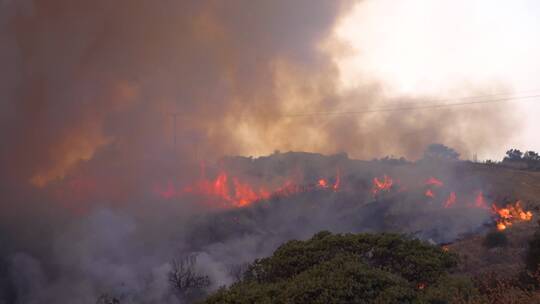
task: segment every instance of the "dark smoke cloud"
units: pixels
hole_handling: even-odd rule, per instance
[[[339,71],[325,45],[339,43],[331,39],[332,29],[339,18],[353,5],[353,1],[296,0],[181,1],[117,0],[76,1],[70,0],[0,0],[0,194],[0,284],[7,287],[0,290],[0,303],[94,303],[97,296],[112,290],[133,297],[131,302],[166,303],[175,301],[164,282],[170,259],[179,252],[188,250],[185,240],[193,235],[187,219],[206,210],[193,198],[175,204],[158,201],[149,193],[153,182],[176,178],[179,183],[192,180],[198,173],[199,160],[230,154],[266,154],[276,149],[327,152],[346,151],[356,157],[370,157],[391,154],[416,157],[429,142],[444,142],[466,153],[499,145],[515,130],[512,112],[503,107],[452,109],[434,111],[379,113],[357,116],[293,118],[286,114],[318,112],[352,107],[371,108],[394,102],[425,102],[411,98],[389,100],[383,97],[377,84],[370,83],[344,95],[339,92]],[[225,244],[204,243],[198,265],[218,283],[229,284],[232,279],[224,268],[232,257],[241,254],[230,248],[246,247],[242,262],[267,253],[286,238],[305,236],[324,226],[322,218],[307,229],[295,233],[275,231],[274,239],[265,233],[237,238]],[[172,113],[177,113],[174,129]]]

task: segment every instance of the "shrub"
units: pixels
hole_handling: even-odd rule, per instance
[[[332,234],[328,232],[320,232],[308,241],[291,241],[278,248],[271,257],[256,260],[250,267],[243,279],[228,288],[223,288],[208,298],[205,303],[413,303],[452,303],[458,297],[469,300],[475,293],[472,283],[466,279],[452,276],[448,273],[457,265],[457,257],[453,254],[421,241],[394,234]]]
[[[483,245],[488,248],[503,247],[504,247],[508,244],[508,240],[507,236],[503,232],[497,231],[491,231],[486,235],[484,240]]]

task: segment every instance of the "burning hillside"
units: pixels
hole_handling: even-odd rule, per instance
[[[54,266],[61,276],[44,279],[46,289],[27,289],[31,296],[39,299],[66,298],[57,291],[78,278],[85,278],[90,268],[97,264],[103,270],[90,276],[94,290],[89,295],[125,290],[134,297],[143,299],[153,294],[147,288],[139,289],[138,281],[151,273],[155,284],[169,286],[161,280],[171,268],[169,262],[177,256],[197,256],[192,262],[197,271],[209,276],[209,291],[236,281],[231,269],[240,269],[257,258],[267,255],[283,242],[292,239],[305,239],[322,230],[337,232],[396,232],[434,243],[447,244],[463,238],[484,233],[494,228],[511,230],[521,222],[529,222],[536,217],[525,201],[516,201],[501,194],[488,175],[471,172],[472,164],[455,161],[425,160],[417,162],[360,161],[348,158],[345,154],[325,156],[319,154],[290,152],[257,158],[229,157],[214,163],[205,161],[193,175],[178,174],[172,169],[166,179],[152,173],[153,167],[137,187],[141,200],[131,202],[129,215],[105,209],[94,212],[84,209],[74,210],[79,220],[70,222],[63,233],[56,233],[50,240],[61,247],[53,253],[53,261],[73,261],[66,265]],[[69,197],[72,203],[89,196],[114,198],[119,188],[107,187],[109,179],[89,170],[81,170],[81,177],[68,177],[65,182],[49,186],[46,192],[59,199]],[[39,254],[19,253],[10,264],[23,274],[29,271],[45,276],[47,272]],[[175,296],[164,290],[158,297],[171,297],[171,304]],[[85,293],[82,288],[72,292],[79,296]],[[144,247],[136,240],[146,240]],[[119,207],[124,199],[118,195]],[[81,257],[85,262],[78,264]]]
[[[395,232],[435,244],[448,244],[495,229],[509,233],[537,219],[538,176],[458,160],[496,155],[521,131],[522,115],[509,100],[533,100],[540,95],[520,92],[502,78],[454,69],[474,66],[471,61],[490,58],[497,62],[509,49],[498,47],[458,48],[475,51],[470,60],[457,51],[459,62],[432,64],[424,46],[412,52],[407,45],[427,41],[416,37],[466,37],[452,46],[484,40],[470,39],[465,29],[454,35],[441,25],[441,33],[393,33],[403,27],[379,22],[430,20],[430,10],[408,10],[428,15],[408,18],[386,18],[402,8],[392,3],[378,13],[376,1],[322,0],[193,0],[171,1],[129,0],[0,0],[0,275],[0,304],[69,303],[92,304],[103,295],[114,294],[124,303],[177,304],[180,297],[171,290],[170,283],[183,284],[182,276],[170,276],[178,268],[204,274],[195,285],[205,285],[205,292],[235,282],[244,265],[269,254],[286,240],[307,238],[320,231],[343,232]],[[513,168],[540,168],[538,154],[513,149],[509,156]],[[478,70],[487,71],[507,65],[484,62]],[[373,27],[364,33],[357,25],[366,20]],[[396,62],[394,58],[424,65],[419,68]],[[527,56],[507,56],[508,63]],[[462,75],[446,80],[436,75]],[[398,154],[401,158],[372,158]],[[471,27],[485,23],[469,21]]]
[[[408,203],[412,209],[444,214],[446,211],[449,215],[455,209],[465,212],[469,210],[491,217],[492,224],[500,230],[504,230],[515,222],[532,220],[532,213],[523,209],[519,200],[514,203],[508,201],[503,208],[495,201],[488,201],[481,187],[481,181],[477,181],[478,188],[473,188],[468,185],[463,185],[450,174],[446,173],[447,182],[430,174],[415,180],[410,180],[409,175],[423,174],[428,170],[421,165],[417,168],[411,166],[403,172],[395,172],[398,178],[386,173],[374,176],[375,172],[364,172],[360,170],[342,169],[340,165],[350,169],[348,162],[354,163],[354,160],[342,159],[346,162],[308,173],[308,167],[299,169],[296,163],[290,163],[296,170],[292,176],[267,174],[264,178],[261,166],[265,159],[253,160],[245,159],[245,164],[220,165],[215,171],[213,177],[209,177],[204,164],[197,179],[184,185],[176,184],[171,181],[154,187],[154,193],[157,197],[171,202],[180,201],[186,197],[195,197],[200,203],[219,209],[243,208],[260,204],[264,205],[276,199],[294,201],[300,195],[309,195],[313,192],[322,197],[325,192],[339,192],[338,196],[365,199],[354,203],[362,206],[380,203],[385,205],[392,201],[397,207]],[[488,222],[478,221],[476,225],[488,225]],[[268,158],[270,162],[280,155]],[[385,170],[375,167],[376,172]],[[336,172],[334,176],[327,176],[332,172]],[[293,158],[295,154],[283,157]],[[243,167],[244,173],[237,167]],[[399,180],[408,180],[404,184]],[[446,164],[451,168],[454,164]],[[488,193],[487,197],[495,197]],[[407,231],[398,229],[401,233]],[[224,165],[230,169],[223,169]],[[318,204],[315,200],[313,206]]]

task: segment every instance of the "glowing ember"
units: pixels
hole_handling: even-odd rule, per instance
[[[456,196],[455,192],[451,192],[448,198],[445,202],[444,204],[444,208],[449,208],[453,206],[455,204],[456,200]]]
[[[508,204],[503,208],[499,208],[494,204],[492,204],[492,209],[493,213],[499,217],[496,221],[496,225],[498,230],[502,231],[513,225],[514,222],[521,221],[528,221],[532,220],[533,214],[529,211],[524,211],[521,205],[521,201],[518,201],[514,204]]]
[[[434,198],[435,195],[434,194],[432,190],[430,189],[428,189],[427,191],[426,189],[425,196],[430,198]]]
[[[438,187],[440,187],[444,185],[444,183],[438,179],[434,178],[435,177],[431,177],[424,183],[427,185]]]
[[[321,188],[328,188],[328,182],[324,179],[320,179],[318,182],[318,186]]]
[[[392,188],[393,182],[391,178],[386,175],[384,175],[381,181],[380,179],[376,177],[373,179],[373,183],[372,194],[375,195],[383,191],[388,191]]]

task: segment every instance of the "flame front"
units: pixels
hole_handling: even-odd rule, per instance
[[[211,198],[212,203],[218,202],[223,207],[246,207],[258,201],[265,200],[275,196],[289,196],[307,191],[320,190],[339,191],[342,182],[339,169],[332,185],[331,179],[321,178],[314,183],[306,185],[299,184],[288,178],[281,186],[269,190],[264,187],[257,188],[247,183],[243,182],[238,177],[231,177],[223,170],[213,179],[206,179],[204,167],[201,168],[201,180],[178,191],[170,180],[164,187],[155,187],[154,191],[163,199],[172,199],[187,194],[193,194]],[[533,215],[531,211],[524,211],[520,200],[513,204],[508,204],[501,209],[493,202],[491,209],[498,230],[504,230],[519,221],[531,221]],[[479,209],[490,210],[482,191],[477,191],[474,200],[469,201],[465,200],[458,202],[456,192],[451,191],[446,199],[441,202],[441,206],[446,209],[458,206]],[[387,175],[373,178],[371,193],[375,196],[383,192],[390,192],[394,186],[400,184]],[[436,199],[435,191],[432,187],[441,188],[446,185],[437,178],[431,177],[423,183],[429,188],[424,188],[424,196],[430,199]],[[402,191],[407,191],[404,187]]]
[[[447,200],[446,200],[444,204],[444,208],[449,208],[453,206],[456,202],[456,194],[455,192],[451,192]]]
[[[257,190],[249,184],[242,182],[237,178],[230,178],[225,171],[220,172],[215,179],[211,180],[205,178],[203,169],[202,177],[199,181],[191,185],[185,187],[180,191],[176,190],[172,182],[168,180],[166,187],[155,187],[154,192],[158,194],[161,198],[170,199],[181,196],[185,194],[192,194],[201,195],[214,198],[219,201],[226,202],[228,206],[241,207],[249,205],[254,202],[260,200],[270,198],[270,192],[262,187]]]
[[[475,207],[485,209],[489,209],[489,208],[484,198],[483,193],[482,191],[479,191],[475,200]]]
[[[205,168],[203,164],[201,167],[201,176],[200,180],[190,185],[183,187],[179,192],[170,180],[165,187],[155,186],[154,191],[158,196],[164,199],[173,199],[188,194],[192,194],[210,198],[213,205],[216,203],[224,207],[243,207],[248,206],[257,201],[268,199],[273,196],[288,196],[305,191],[320,189],[338,191],[341,183],[341,179],[338,171],[334,184],[331,184],[328,179],[321,178],[314,184],[306,186],[301,186],[290,179],[288,179],[280,186],[271,191],[264,187],[257,188],[245,182],[236,177],[231,177],[225,171],[221,171],[214,179],[206,179]]]
[[[499,217],[496,221],[496,225],[498,230],[502,231],[513,225],[514,222],[523,221],[531,221],[533,216],[532,212],[523,210],[521,205],[521,201],[518,200],[515,204],[508,204],[503,208],[499,208],[494,204],[492,204],[492,209],[493,213]]]
[[[442,181],[436,178],[432,177],[430,177],[430,178],[426,180],[425,184],[431,186],[441,187],[445,184]]]
[[[389,177],[386,175],[384,175],[381,181],[376,176],[373,180],[373,184],[372,193],[373,195],[377,195],[379,193],[384,191],[388,191],[392,188],[393,184],[393,180]]]

